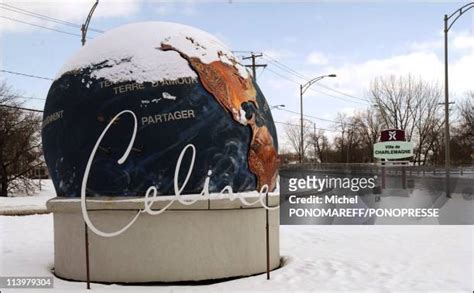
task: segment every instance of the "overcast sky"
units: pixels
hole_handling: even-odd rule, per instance
[[[322,80],[305,94],[305,114],[331,120],[340,112],[352,113],[367,106],[367,89],[375,76],[410,73],[441,84],[443,77],[443,15],[457,9],[466,2],[443,1],[435,2],[382,1],[376,2],[320,2],[316,1],[297,3],[261,1],[178,1],[172,2],[128,0],[116,1],[101,0],[90,26],[103,31],[128,23],[155,20],[177,22],[197,27],[217,36],[233,50],[263,52],[265,56],[258,61],[268,65],[265,70],[258,69],[258,82],[270,105],[285,104],[288,111],[299,111],[299,84],[309,78],[324,74],[335,73],[339,77]],[[81,33],[78,28],[47,21],[11,11],[11,7],[0,4],[1,69],[53,78],[67,58],[80,48],[80,37],[36,27],[17,21],[25,22],[75,34]],[[468,90],[473,89],[474,57],[473,15],[471,10],[458,20],[450,32],[450,83],[453,99],[463,97]],[[60,1],[22,1],[2,1],[6,4],[74,23],[82,23],[94,1],[90,0]],[[0,77],[4,79],[25,96],[39,98],[27,100],[25,106],[42,109],[51,81],[0,73]],[[296,119],[297,115],[276,109],[273,113],[276,121],[285,122]],[[331,122],[310,118],[320,127],[330,129],[334,128]],[[90,37],[98,36],[96,32],[90,31]],[[246,52],[237,52],[237,56],[244,56]],[[283,137],[282,128],[279,135]]]

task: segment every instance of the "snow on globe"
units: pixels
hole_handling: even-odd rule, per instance
[[[232,190],[235,194],[259,191],[266,186],[270,192],[275,189],[278,169],[278,146],[275,126],[267,103],[261,91],[246,69],[225,45],[213,36],[196,28],[174,23],[148,22],[126,25],[109,31],[88,42],[62,67],[49,91],[44,111],[42,136],[44,155],[58,197],[48,202],[48,208],[54,213],[55,231],[55,271],[60,277],[85,281],[85,262],[83,252],[84,223],[80,213],[91,229],[91,223],[103,230],[116,231],[130,223],[135,223],[118,237],[110,238],[93,235],[90,240],[91,251],[101,251],[90,256],[90,266],[96,268],[90,279],[95,281],[118,282],[180,281],[213,279],[255,274],[265,270],[264,206],[258,202],[250,207],[225,198],[187,206],[180,202],[172,202],[166,197],[177,194],[201,195],[206,188],[212,193]],[[271,267],[276,268],[279,264],[278,233],[278,212],[271,211],[270,220],[272,228],[270,235],[275,246],[271,254]],[[150,205],[151,213],[143,215],[143,202],[133,200],[146,196],[150,187],[154,187],[155,195],[164,199]],[[90,201],[86,213],[81,207],[81,193]],[[169,209],[161,216],[152,216],[153,212],[164,207]],[[253,258],[262,258],[262,262],[256,263]],[[219,245],[231,247],[217,249]]]
[[[131,110],[137,117],[137,134],[131,153],[124,164],[118,164],[117,160],[124,152],[133,130],[133,116],[123,115],[113,123],[100,144],[91,167],[87,185],[88,196],[142,196],[148,186],[156,186],[159,193],[165,195],[173,194],[173,180],[176,162],[185,145],[192,144],[196,147],[196,158],[191,178],[184,188],[183,193],[199,193],[209,170],[213,173],[210,179],[210,192],[217,192],[229,184],[236,192],[254,190],[265,184],[274,190],[277,171],[277,140],[275,128],[268,105],[263,95],[246,70],[221,42],[207,33],[191,27],[170,23],[153,22],[128,25],[115,29],[91,41],[65,64],[50,89],[45,107],[43,135],[45,158],[58,195],[68,197],[78,197],[84,169],[95,143],[103,130],[115,115],[124,110]]]

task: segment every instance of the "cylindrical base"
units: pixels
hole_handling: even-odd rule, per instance
[[[266,250],[266,211],[259,203],[252,206],[242,206],[238,200],[232,201],[222,200],[202,201],[190,206],[186,206],[175,203],[164,213],[153,216],[143,212],[134,224],[123,233],[115,237],[107,238],[99,236],[89,230],[90,280],[100,282],[170,282],[207,280],[250,275],[265,272],[267,267]],[[57,198],[48,202],[48,207],[54,214],[55,268],[55,273],[62,278],[86,281],[85,227],[80,208],[80,200]],[[106,201],[88,200],[89,215],[94,225],[104,232],[116,231],[131,221],[143,204],[131,201],[114,202]],[[269,211],[270,269],[276,268],[280,265],[279,244],[279,210]],[[278,196],[270,196],[270,206],[278,205]],[[153,204],[154,209],[163,207],[169,201],[160,201]]]

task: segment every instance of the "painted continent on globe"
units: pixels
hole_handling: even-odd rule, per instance
[[[246,70],[222,43],[207,33],[191,27],[173,23],[150,22],[127,25],[110,31],[91,41],[64,65],[50,89],[45,107],[42,136],[46,162],[55,186],[58,196],[80,197],[80,187],[86,164],[93,147],[105,127],[115,115],[124,110],[129,110],[136,114],[138,124],[136,138],[131,152],[125,163],[119,165],[116,160],[123,155],[132,134],[133,122],[131,115],[123,115],[112,125],[100,144],[92,165],[86,191],[89,196],[142,196],[149,186],[156,186],[160,194],[167,195],[174,193],[173,182],[177,159],[185,145],[192,144],[196,147],[196,157],[192,174],[182,193],[200,193],[209,170],[211,170],[210,187],[211,192],[217,192],[229,184],[237,192],[257,190],[266,184],[271,190],[275,189],[278,166],[276,130],[265,98]],[[181,171],[179,178],[183,179],[187,170],[186,165]],[[188,153],[183,161],[190,162]]]

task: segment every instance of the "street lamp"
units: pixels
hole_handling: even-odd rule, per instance
[[[270,106],[270,110],[273,109],[285,108],[284,107],[286,106],[283,104],[279,104],[281,105],[274,105]]]
[[[86,37],[88,28],[93,14],[95,10],[99,3],[99,0],[96,0],[90,11],[84,24],[81,25],[81,40],[82,46],[84,46],[86,42]]]
[[[451,197],[450,192],[450,144],[449,121],[449,91],[448,68],[448,33],[454,23],[467,11],[474,7],[474,2],[470,2],[452,13],[451,15],[444,15],[444,46],[445,50],[444,54],[445,60],[445,118],[445,162],[446,184],[446,195],[449,199]]]
[[[304,140],[303,119],[304,121],[303,114],[303,95],[310,86],[322,79],[328,77],[336,77],[336,74],[331,74],[327,75],[323,75],[312,79],[305,84],[304,85],[300,85],[300,123],[301,131],[300,136],[301,134],[300,140],[301,138],[300,145],[300,154],[299,159],[300,163],[303,163],[304,159]]]

